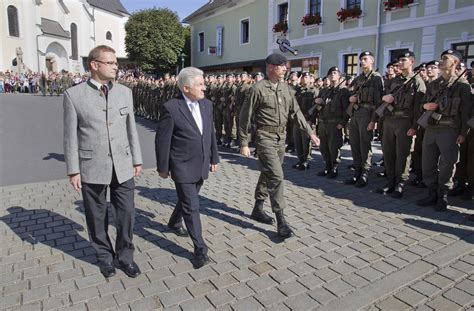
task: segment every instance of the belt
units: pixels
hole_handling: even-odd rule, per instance
[[[397,110],[399,111],[394,111],[389,114],[388,115],[388,116],[403,117],[410,117],[408,116],[407,115],[407,111],[401,110]]]
[[[324,123],[341,123],[343,122],[339,119],[334,119],[335,118],[331,119],[319,119],[319,122]]]
[[[260,125],[262,126],[257,126],[257,130],[262,130],[268,132],[268,133],[279,134],[285,133],[286,129],[286,126],[278,127],[280,126],[274,126]]]
[[[432,121],[434,125],[440,125],[451,126],[455,126],[455,120],[449,117],[443,117],[439,120],[434,120]]]

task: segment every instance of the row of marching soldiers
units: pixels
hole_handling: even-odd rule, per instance
[[[462,56],[457,50],[445,50],[439,60],[434,60],[414,69],[415,55],[410,51],[402,54],[387,66],[388,74],[384,79],[374,67],[374,56],[369,50],[358,55],[362,72],[346,88],[346,83],[337,67],[330,68],[326,78],[329,85],[318,89],[306,83],[308,74],[303,74],[301,84],[295,90],[300,107],[308,122],[315,124],[317,133],[321,141],[320,149],[326,168],[317,175],[332,178],[337,177],[340,160],[340,150],[343,144],[343,128],[348,130],[353,162],[354,176],[343,183],[361,188],[367,185],[372,164],[372,153],[371,144],[375,127],[380,131],[386,183],[375,192],[398,198],[403,196],[405,187],[409,180],[409,173],[411,164],[416,177],[410,183],[417,186],[427,185],[428,196],[416,202],[420,206],[433,206],[436,211],[446,211],[448,204],[448,196],[461,195],[464,200],[472,200],[474,189],[474,107],[471,86],[472,74],[462,67]],[[295,129],[293,134],[299,162],[293,168],[307,169],[310,152],[309,139]],[[469,218],[474,221],[474,214]]]

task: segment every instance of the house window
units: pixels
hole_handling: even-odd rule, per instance
[[[472,42],[467,42],[452,44],[452,48],[460,52],[463,58],[463,63],[464,61],[468,67],[473,60],[474,62],[474,41],[470,41]]]
[[[358,60],[358,55],[356,54],[347,54],[345,55],[344,56],[344,72],[349,75],[355,75],[357,74]]]
[[[71,45],[72,59],[74,60],[78,60],[78,50],[77,31],[77,26],[75,23],[71,23],[70,27],[71,37]]]
[[[9,31],[9,35],[13,37],[19,37],[19,30],[18,15],[18,11],[16,7],[11,5],[7,8],[8,23]]]
[[[106,40],[112,41],[112,33],[109,31],[107,31],[106,36]]]
[[[398,60],[399,55],[400,55],[409,51],[409,49],[405,48],[403,49],[398,49],[390,50],[390,62]]]
[[[284,22],[288,22],[288,3],[283,3],[279,5],[278,6],[278,22],[280,23]]]
[[[346,0],[346,9],[351,9],[357,7],[361,8],[361,0]]]
[[[321,15],[321,0],[310,0],[309,3],[309,14],[313,15],[317,15],[317,14]]]
[[[249,19],[244,19],[246,20],[242,20],[240,25],[241,37],[241,44],[249,43]]]
[[[199,36],[198,45],[198,50],[199,52],[203,52],[204,50],[204,32],[201,32],[197,35]]]

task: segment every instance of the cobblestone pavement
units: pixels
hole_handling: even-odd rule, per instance
[[[190,239],[178,237],[166,230],[166,224],[176,200],[173,184],[168,180],[161,180],[153,169],[148,169],[137,180],[136,202],[137,212],[135,229],[136,259],[143,273],[136,279],[127,278],[121,271],[107,281],[100,273],[87,237],[81,195],[73,191],[65,180],[0,187],[0,286],[1,290],[0,309],[25,310],[116,310],[151,310],[163,308],[167,310],[311,310],[401,310],[408,309],[431,310],[474,310],[474,224],[466,220],[468,202],[455,200],[447,213],[436,213],[430,209],[417,207],[414,202],[426,193],[426,189],[409,188],[401,201],[373,193],[373,189],[385,181],[372,176],[368,187],[361,189],[341,184],[352,173],[344,167],[336,181],[317,176],[315,172],[322,167],[318,155],[309,171],[301,172],[290,169],[295,158],[287,158],[285,165],[286,180],[287,218],[297,235],[283,242],[278,240],[273,226],[259,224],[247,218],[253,205],[253,192],[258,176],[255,159],[244,159],[234,154],[223,154],[220,170],[206,181],[201,193],[201,215],[205,239],[209,246],[212,264],[195,271],[190,261],[192,248]]]

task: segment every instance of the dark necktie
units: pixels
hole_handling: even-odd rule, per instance
[[[103,95],[104,95],[107,101],[108,98],[108,87],[106,85],[102,85],[100,89],[101,89]]]

